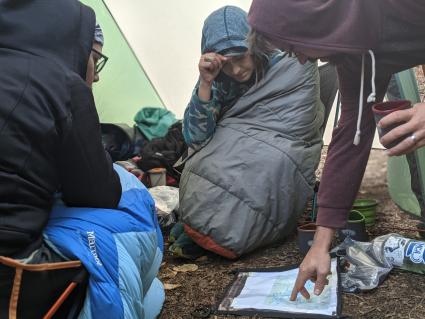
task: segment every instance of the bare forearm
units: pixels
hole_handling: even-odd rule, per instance
[[[333,238],[335,233],[335,229],[327,227],[321,226],[317,226],[313,244],[314,247],[322,251],[329,251],[331,244]]]

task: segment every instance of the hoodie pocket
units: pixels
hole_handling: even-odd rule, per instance
[[[0,135],[6,125],[11,118],[14,111],[17,107],[19,105],[29,81],[29,76],[30,62],[29,58],[22,56],[16,56],[7,50],[0,50],[0,81],[1,85],[0,90],[0,98],[2,102],[0,108],[0,109],[2,115],[0,119]]]
[[[7,246],[20,246],[23,244],[27,244],[33,240],[33,239],[30,233],[27,233],[21,230],[2,227],[0,227],[0,243],[7,243]]]

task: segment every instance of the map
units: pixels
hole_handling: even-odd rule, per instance
[[[292,290],[298,271],[297,269],[281,272],[254,272],[250,273],[241,292],[233,301],[231,306],[234,310],[241,309],[247,309],[270,310],[302,314],[317,314],[333,316],[337,313],[337,301],[338,303],[337,291],[338,281],[336,267],[336,260],[333,260],[331,266],[332,275],[328,277],[329,283],[320,296],[315,296],[312,292],[314,287],[313,283],[309,281],[306,285],[306,289],[310,292],[311,297],[308,301],[299,295],[295,302],[289,301]]]

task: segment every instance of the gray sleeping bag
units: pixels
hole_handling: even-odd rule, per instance
[[[312,194],[315,181],[315,170],[319,164],[322,142],[319,130],[323,122],[324,110],[320,100],[318,64],[308,62],[304,65],[299,64],[296,58],[286,55],[268,71],[263,79],[238,100],[236,104],[228,110],[218,122],[214,135],[208,144],[192,156],[186,163],[180,182],[180,215],[186,231],[198,244],[205,248],[228,258],[235,258],[257,248],[283,240],[294,228],[299,214],[303,212],[308,199]]]

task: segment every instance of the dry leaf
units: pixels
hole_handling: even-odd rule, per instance
[[[193,272],[197,270],[198,270],[198,266],[195,264],[183,264],[185,265],[177,266],[173,267],[173,270],[177,272]]]
[[[169,278],[175,278],[175,277],[177,274],[177,272],[170,269],[166,269],[161,272],[160,271],[160,276],[162,279]]]
[[[199,262],[204,262],[208,261],[208,256],[202,256],[198,258],[194,261]]]
[[[176,289],[182,286],[180,284],[176,284],[164,283],[164,289],[167,290],[171,290]]]

